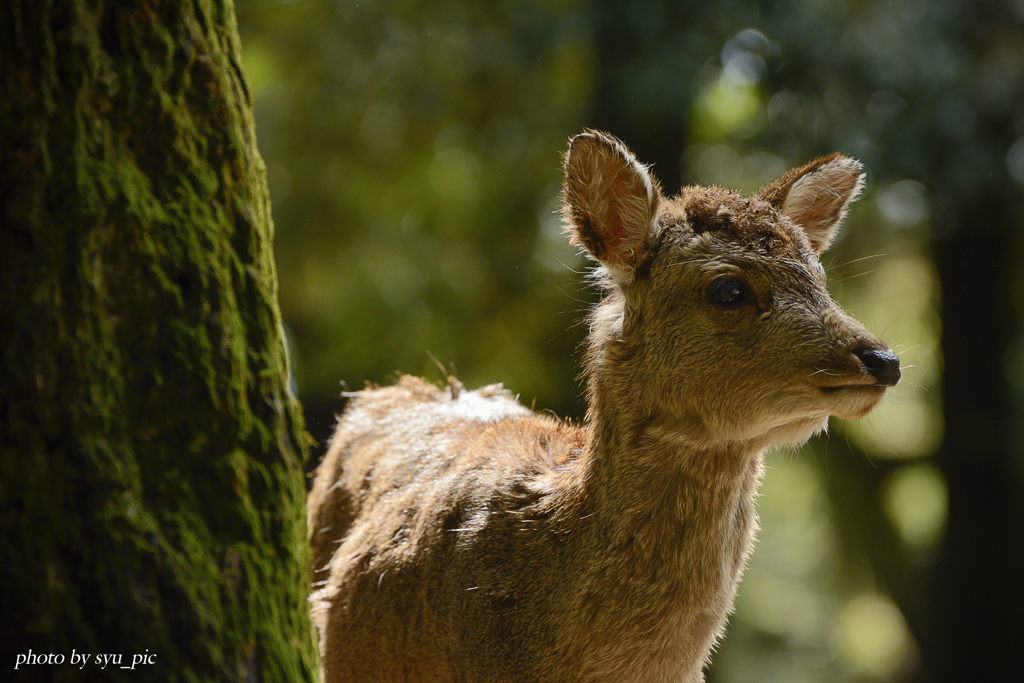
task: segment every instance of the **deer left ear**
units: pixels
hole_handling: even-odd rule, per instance
[[[835,153],[792,170],[771,183],[759,193],[761,198],[773,205],[780,213],[787,216],[804,231],[816,253],[820,254],[830,245],[847,213],[849,204],[856,199],[864,184],[864,176],[860,161]]]
[[[614,280],[621,285],[631,282],[635,271],[644,258],[648,242],[653,233],[661,193],[657,182],[624,144],[612,135],[589,129],[572,139],[564,162],[563,214],[572,242],[585,248],[593,258],[605,265]]]

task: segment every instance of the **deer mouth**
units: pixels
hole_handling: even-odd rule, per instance
[[[830,385],[820,385],[812,382],[811,386],[826,395],[847,391],[859,391],[869,393],[884,393],[888,387],[882,384],[850,383]]]
[[[830,412],[837,417],[844,419],[858,419],[866,415],[879,405],[884,398],[887,386],[876,382],[856,381],[856,378],[843,382],[832,382],[827,384],[814,382],[808,382],[819,394]]]
[[[876,340],[875,343],[861,343],[846,355],[843,363],[825,363],[817,367],[808,379],[809,384],[825,394],[833,394],[837,392],[876,393],[880,396],[889,388],[898,384],[901,378],[900,361],[896,354]]]

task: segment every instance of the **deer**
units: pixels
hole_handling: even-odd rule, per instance
[[[718,187],[688,186],[671,198],[625,144],[608,133],[588,129],[572,138],[564,157],[563,220],[570,240],[591,258],[602,297],[589,314],[584,364],[587,410],[581,425],[527,410],[499,384],[468,391],[452,376],[444,388],[407,375],[391,386],[358,391],[342,414],[307,498],[312,559],[311,613],[319,638],[322,672],[326,683],[701,682],[729,618],[758,526],[755,503],[767,449],[799,445],[827,428],[830,416],[854,420],[868,414],[901,378],[897,355],[832,300],[820,260],[865,182],[861,163],[838,152],[792,169],[750,197]]]

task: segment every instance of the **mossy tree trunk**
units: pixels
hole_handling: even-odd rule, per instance
[[[298,406],[290,394],[271,249],[272,227],[263,163],[257,153],[249,92],[241,72],[239,41],[232,2],[161,0],[125,4],[98,0],[8,0],[0,11],[0,288],[0,410],[4,424],[0,453],[0,542],[3,552],[0,604],[5,630],[1,667],[10,672],[21,653],[64,655],[63,664],[22,664],[13,680],[308,681],[317,676],[315,644],[308,616],[303,466],[309,449]],[[128,671],[110,663],[101,675],[97,655],[122,655],[121,667],[148,651],[148,662]],[[73,652],[93,655],[83,669],[69,660]]]

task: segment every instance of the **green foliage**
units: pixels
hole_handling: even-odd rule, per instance
[[[254,3],[242,9],[246,67],[252,78],[279,233],[275,246],[282,279],[281,300],[295,343],[298,385],[305,401],[338,406],[339,379],[358,389],[365,381],[381,381],[399,371],[438,375],[429,355],[456,366],[466,383],[504,380],[528,401],[535,397],[562,413],[578,411],[573,353],[580,331],[566,332],[584,305],[575,269],[580,261],[560,236],[556,217],[560,152],[592,84],[592,48],[584,20],[573,12],[575,3],[447,3],[433,7],[420,3],[305,3]]]

